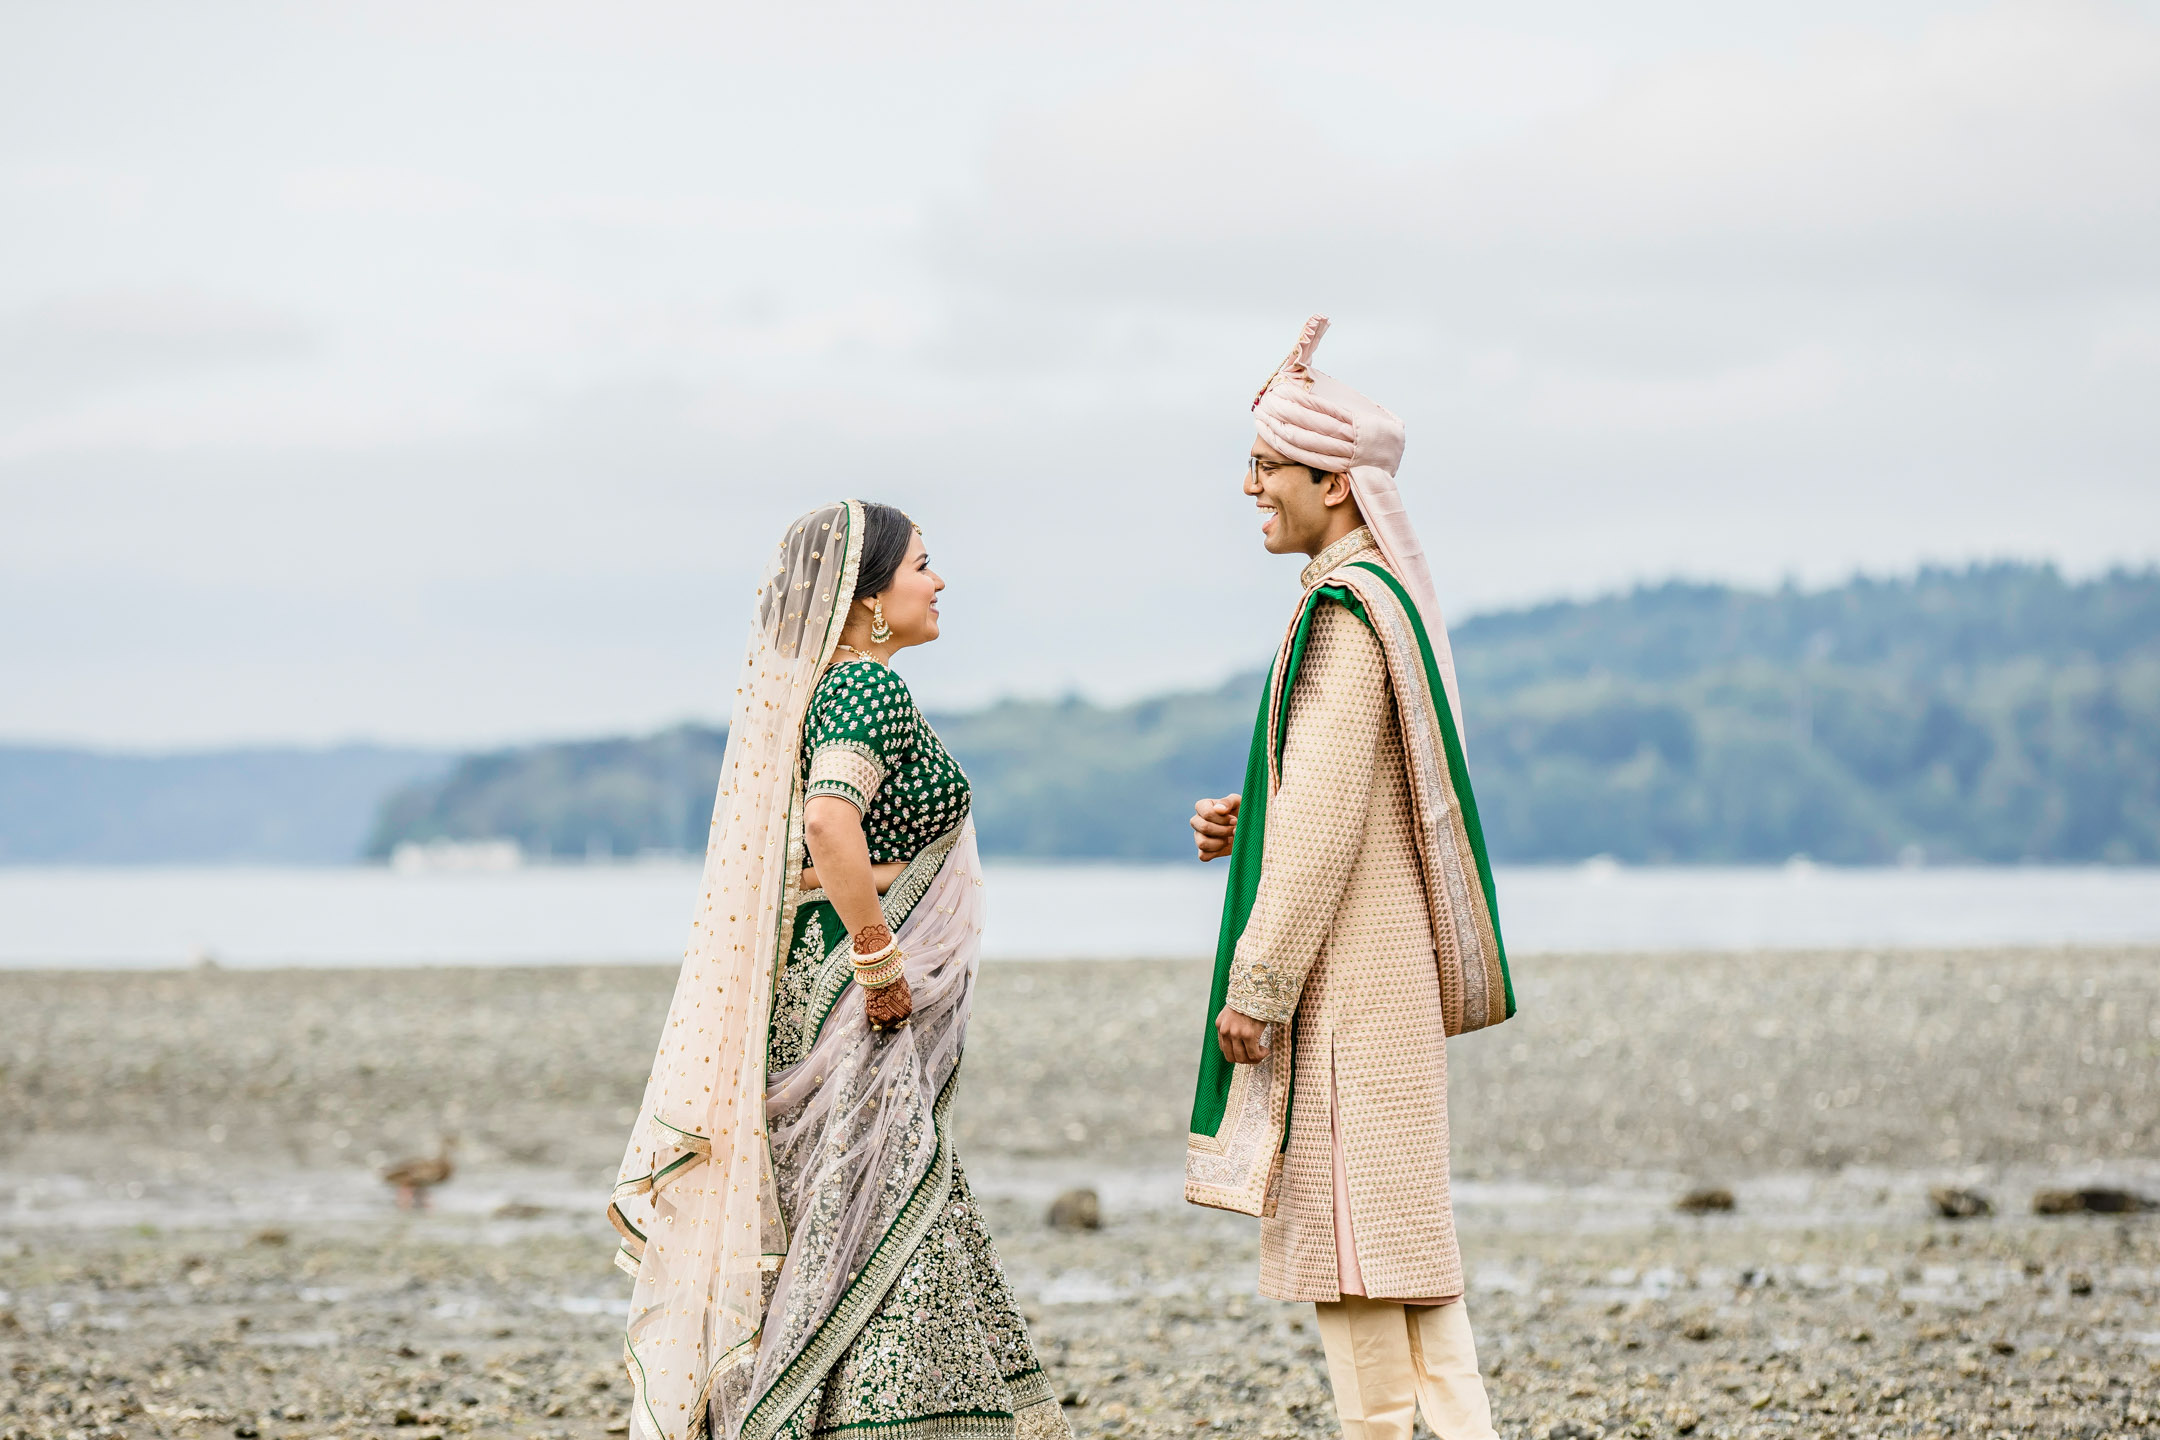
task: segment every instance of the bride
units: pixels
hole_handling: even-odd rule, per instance
[[[633,1435],[672,1440],[718,1432],[729,1440],[798,1439],[869,1429],[882,1440],[951,1436],[1065,1440],[1070,1435],[949,1140],[946,1121],[969,1014],[981,927],[981,884],[966,780],[889,665],[896,651],[938,638],[938,591],[920,532],[897,508],[849,500],[819,508],[790,525],[762,578],[735,704],[690,943],[608,1214],[623,1238],[617,1262],[636,1277],[625,1348],[635,1392]]]

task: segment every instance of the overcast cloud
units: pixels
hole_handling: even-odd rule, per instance
[[[725,712],[752,569],[790,515],[839,492],[898,502],[919,517],[949,582],[947,639],[902,666],[932,704],[1076,689],[1108,698],[1203,682],[1261,663],[1292,596],[1295,566],[1264,556],[1238,482],[1251,394],[1310,310],[1335,317],[1321,363],[1406,417],[1405,486],[1453,614],[1680,574],[1764,584],[2013,555],[2086,571],[2160,556],[2160,4],[1454,5],[637,6],[435,5],[12,8],[0,30],[0,736],[147,746],[358,737],[464,743],[650,727]]]

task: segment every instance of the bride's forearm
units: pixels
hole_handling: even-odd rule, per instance
[[[859,935],[866,927],[884,925],[876,876],[862,828],[860,812],[850,802],[828,795],[813,796],[806,810],[806,835],[815,876],[850,935]],[[805,883],[810,879],[810,870],[806,870]]]
[[[871,868],[877,894],[883,895],[906,869],[906,862],[873,862]],[[805,865],[800,878],[800,889],[805,892],[822,889],[818,870],[815,864]]]

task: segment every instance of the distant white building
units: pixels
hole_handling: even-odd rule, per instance
[[[518,870],[525,863],[522,849],[515,839],[495,838],[482,840],[458,840],[440,839],[424,842],[403,841],[393,849],[389,862],[392,870],[400,874],[502,872]]]

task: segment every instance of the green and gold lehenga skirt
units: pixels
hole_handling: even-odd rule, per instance
[[[890,1036],[869,1032],[852,978],[851,941],[829,902],[815,892],[803,896],[774,987],[768,1050],[768,1126],[786,1253],[771,1277],[752,1398],[740,1432],[747,1440],[798,1439],[858,1432],[899,1438],[956,1436],[1064,1440],[1070,1435],[946,1131],[978,955],[980,877],[971,827],[964,825],[921,852],[883,897],[886,916],[902,943],[915,1009],[910,1026]]]

